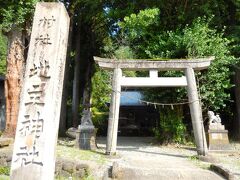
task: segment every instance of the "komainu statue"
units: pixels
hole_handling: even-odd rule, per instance
[[[92,118],[91,111],[89,109],[85,108],[83,111],[83,114],[81,120],[81,126],[93,126],[93,124],[91,118]]]
[[[221,124],[221,119],[219,115],[215,115],[213,111],[208,111],[209,123],[209,129],[219,130],[223,130],[225,129],[224,125]]]

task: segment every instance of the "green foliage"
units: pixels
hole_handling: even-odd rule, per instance
[[[107,112],[99,112],[97,108],[93,107],[92,110],[92,121],[94,125],[98,130],[97,129],[97,133],[102,135],[106,132],[107,128],[107,124],[109,113]]]
[[[182,58],[186,56],[186,50],[183,45],[183,36],[181,31],[179,30],[175,30],[177,31],[164,31],[158,34],[154,35],[153,36],[153,37],[149,39],[149,43],[146,43],[145,45],[145,49],[142,48],[148,58]]]
[[[6,175],[10,175],[10,167],[4,166],[0,166],[0,174]]]
[[[148,31],[149,26],[154,24],[158,23],[159,8],[154,8],[154,9],[150,9],[140,10],[141,11],[137,14],[131,14],[130,16],[126,16],[124,19],[124,21],[120,22],[119,23],[120,28],[121,28],[128,32],[129,38],[133,38],[132,39],[141,37],[147,34],[148,33],[147,29]]]
[[[20,0],[16,1],[6,1],[2,2],[2,4],[0,8],[0,23],[4,31],[10,31],[13,25],[20,27],[26,26],[23,24],[25,23],[31,19],[33,14],[35,5],[38,1],[39,0]]]
[[[0,29],[0,75],[4,75],[6,71],[6,64],[7,48],[7,39],[2,33]]]
[[[155,135],[156,138],[162,143],[172,143],[170,142],[179,143],[184,143],[186,140],[186,127],[183,123],[182,121],[183,117],[182,113],[182,109],[180,108],[172,110],[172,109],[166,107],[166,108],[160,110],[160,114],[159,127],[154,128],[153,131]]]
[[[129,46],[121,46],[117,49],[116,49],[114,53],[116,58],[121,59],[126,59],[133,58],[134,56],[134,54],[132,50]]]
[[[147,34],[143,33],[139,33],[139,36],[132,36],[136,31],[131,32],[135,24],[131,25],[125,23],[123,27],[128,30],[126,33],[127,40],[132,48],[137,57],[144,58],[146,57],[151,58],[194,58],[208,56],[215,56],[215,59],[209,69],[198,74],[201,95],[204,109],[209,109],[216,110],[223,109],[226,105],[226,100],[229,100],[230,96],[230,89],[232,86],[230,82],[231,71],[230,70],[231,66],[235,63],[236,59],[231,55],[229,50],[230,42],[227,38],[224,37],[224,31],[220,32],[210,27],[210,24],[214,17],[208,18],[205,17],[201,18],[197,18],[189,25],[181,29],[179,28],[173,31],[168,31],[152,29],[153,24],[137,24],[135,29],[142,29],[138,26],[142,25]],[[134,21],[138,15],[134,16],[129,16],[127,20],[130,22]],[[186,93],[180,93],[179,98],[185,99]],[[155,23],[154,26],[157,26],[161,23],[153,21],[149,21]],[[163,97],[159,97],[159,93],[155,98],[163,99]],[[176,91],[172,91],[173,95],[177,93]],[[154,15],[149,17],[155,19]],[[144,12],[148,13],[149,9]]]
[[[182,31],[178,30],[174,32],[173,31],[165,33],[166,37],[163,35],[158,36],[159,41],[155,43],[151,41],[151,43],[146,49],[147,54],[152,58],[157,57],[180,58],[182,57],[193,58],[207,56],[215,56],[215,59],[212,63],[208,70],[198,74],[198,77],[200,85],[200,90],[204,109],[218,110],[226,106],[226,100],[230,99],[230,94],[229,90],[232,86],[230,82],[231,77],[231,73],[230,69],[233,64],[236,63],[236,59],[230,54],[229,47],[230,41],[226,38],[223,37],[223,32],[219,33],[215,30],[209,27],[210,20],[203,18],[197,18],[191,26],[186,26]]]
[[[106,104],[106,103],[110,101],[111,86],[110,73],[107,71],[105,71],[97,67],[97,69],[93,77],[92,78],[92,104],[94,108],[95,106],[98,110],[103,111],[105,111],[107,107]]]
[[[192,27],[185,27],[184,32],[183,42],[186,47],[188,53],[188,57],[216,56],[214,60],[208,70],[198,74],[200,85],[200,90],[202,98],[204,105],[203,107],[207,109],[218,110],[221,108],[225,108],[226,104],[226,100],[229,100],[230,96],[230,92],[229,91],[232,86],[230,82],[231,76],[231,68],[233,64],[237,61],[230,53],[229,48],[230,41],[226,38],[223,37],[223,33],[217,33],[217,31],[209,28],[209,22],[204,19],[199,18],[193,23]]]

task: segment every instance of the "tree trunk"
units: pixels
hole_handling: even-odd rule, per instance
[[[89,109],[91,105],[91,101],[90,103],[91,97],[91,84],[92,68],[92,63],[93,65],[92,61],[94,61],[90,58],[91,59],[88,59],[87,69],[85,73],[85,83],[83,93],[83,107]]]
[[[67,125],[66,126],[67,116],[67,106],[68,88],[68,83],[67,83],[69,79],[69,68],[70,60],[70,55],[72,44],[72,38],[73,22],[73,18],[71,15],[70,20],[70,26],[69,31],[68,46],[67,55],[65,71],[64,80],[63,91],[61,107],[60,121],[59,126],[59,136],[65,136]]]
[[[85,79],[83,94],[83,106],[86,108],[91,108],[91,96],[92,86],[91,79],[93,75],[93,67],[94,63],[93,56],[96,52],[97,51],[95,45],[96,45],[96,41],[94,33],[89,29],[88,28],[89,34],[89,51],[87,53],[87,68],[85,74]]]
[[[76,50],[75,61],[74,72],[73,89],[72,107],[72,119],[73,127],[77,128],[79,124],[79,117],[78,115],[79,111],[80,95],[80,86],[79,88],[80,80],[80,27],[78,27],[76,41]]]
[[[236,67],[235,70],[235,75],[234,79],[235,87],[234,86],[235,95],[236,111],[236,116],[234,120],[235,120],[234,123],[234,133],[236,138],[239,139],[240,139],[240,68],[238,67]]]
[[[23,42],[22,38],[23,36],[21,31],[13,28],[9,34],[8,37],[8,49],[7,66],[7,70],[5,82],[5,86],[6,108],[6,128],[4,134],[5,136],[10,137],[14,137],[15,135],[17,122],[19,107],[20,96],[23,78],[24,62],[24,49]]]

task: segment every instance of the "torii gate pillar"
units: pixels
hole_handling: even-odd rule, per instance
[[[198,94],[195,77],[194,70],[191,68],[187,68],[186,70],[185,68],[185,73],[187,81],[187,89],[190,109],[192,124],[194,132],[195,142],[196,142],[197,150],[198,154],[203,155],[207,155],[207,147],[205,133],[203,123],[201,107],[199,100]]]
[[[115,68],[113,73],[112,88],[111,101],[109,115],[108,124],[107,141],[106,150],[106,154],[110,155],[114,155],[116,154],[117,138],[119,115],[120,102],[121,90],[121,83],[120,85],[122,74],[122,70],[119,68]]]
[[[207,69],[214,57],[200,58],[196,59],[178,60],[158,61],[140,60],[117,60],[94,57],[94,60],[98,63],[100,67],[110,70],[114,70],[112,85],[112,95],[111,100],[109,117],[108,124],[108,132],[106,154],[112,155],[116,154],[118,123],[119,110],[120,102],[120,98],[121,86],[126,87],[187,87],[188,94],[188,98],[190,103],[190,107],[192,123],[194,134],[198,155],[207,155],[207,147],[205,134],[202,117],[201,105],[199,101],[195,77],[194,70],[198,70]],[[146,70],[150,72],[150,77],[122,77],[122,70],[120,69],[137,71],[140,70]],[[158,77],[157,71],[168,71],[166,70],[185,71],[186,76],[180,77]]]

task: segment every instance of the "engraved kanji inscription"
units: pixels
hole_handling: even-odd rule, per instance
[[[51,18],[48,18],[44,17],[39,20],[39,25],[38,23],[39,26],[48,28],[52,27],[54,23],[56,20],[53,15],[52,17],[51,15]]]
[[[39,63],[33,63],[32,67],[30,69],[29,77],[30,77],[36,76],[44,78],[48,78],[52,77],[50,75],[50,68],[49,61],[44,58],[44,57],[40,55],[39,59]]]
[[[39,152],[36,148],[35,145],[30,149],[29,150],[27,146],[22,146],[20,147],[18,152],[16,153],[17,159],[13,161],[15,162],[19,162],[19,161],[21,162],[21,166],[25,166],[31,164],[31,163],[34,164],[38,165],[43,166],[43,164],[41,160],[39,160]]]
[[[46,83],[38,83],[40,84],[36,84],[29,86],[31,87],[27,89],[28,97],[27,102],[26,100],[25,105],[44,105],[44,92]]]
[[[50,45],[53,43],[49,41],[51,40],[51,39],[49,34],[47,32],[46,34],[42,34],[38,36],[40,37],[35,38],[35,45]]]

